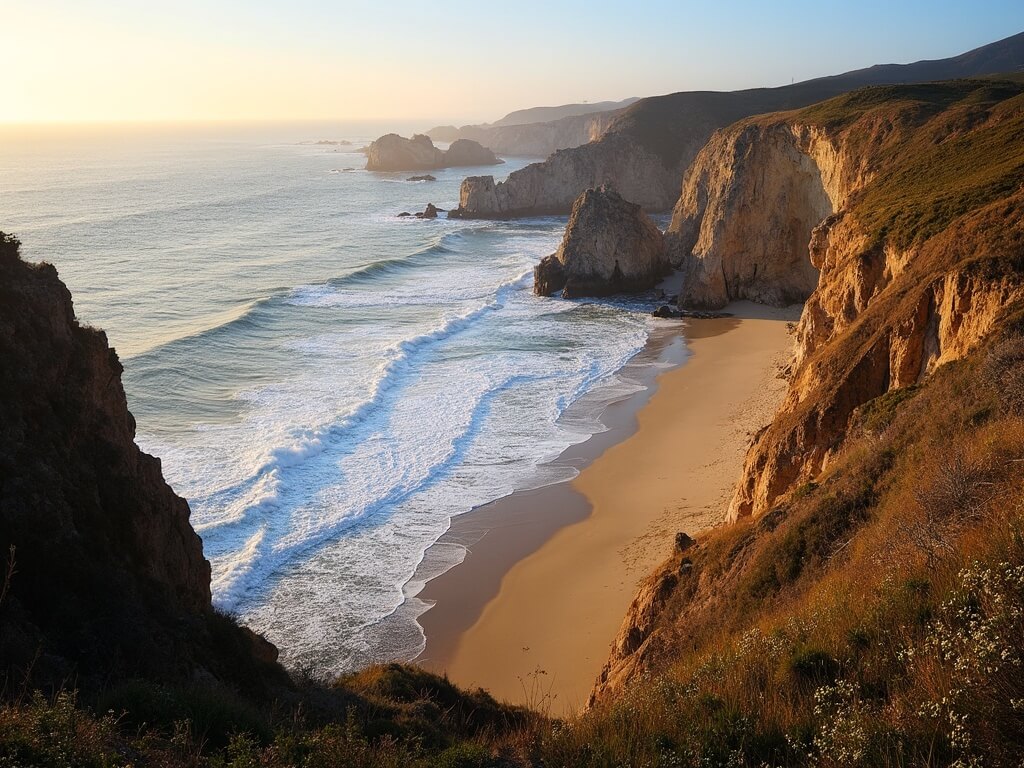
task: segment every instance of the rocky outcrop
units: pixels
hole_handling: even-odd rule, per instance
[[[531,215],[567,213],[576,197],[585,189],[611,183],[626,197],[652,212],[670,210],[679,196],[679,179],[714,132],[748,116],[803,107],[873,83],[908,83],[1009,71],[1024,65],[1024,35],[1018,35],[954,58],[903,65],[878,66],[777,88],[727,92],[685,92],[643,99],[614,114],[597,139],[587,144],[555,153],[545,161],[513,172],[503,183],[484,177],[466,179],[460,194],[459,216],[466,218],[506,218]],[[481,139],[494,150],[496,144]]]
[[[611,185],[627,198],[634,201],[649,211],[667,210],[677,196],[678,172],[665,167],[659,158],[625,139],[607,138],[595,143],[573,149],[557,151],[543,163],[533,164],[510,174],[505,181],[495,182],[492,176],[470,177],[464,180],[460,189],[459,207],[453,212],[457,218],[510,218],[535,215],[557,215],[569,212],[574,202],[585,189]]]
[[[818,273],[807,252],[812,230],[842,203],[829,195],[815,153],[800,142],[798,132],[786,123],[768,124],[755,123],[736,126],[716,135],[700,153],[687,174],[667,232],[671,261],[684,275],[680,306],[714,310],[740,298],[780,306],[805,301],[818,283]]]
[[[645,290],[654,286],[669,270],[664,238],[656,226],[638,205],[628,202],[614,190],[602,188],[587,190],[576,200],[561,244],[557,252],[543,259],[535,269],[534,292],[545,297],[561,289],[563,297],[600,296]]]
[[[494,153],[471,140],[461,140],[454,142],[447,152],[436,147],[428,136],[420,134],[415,135],[410,139],[406,139],[396,134],[387,134],[374,141],[367,149],[367,170],[384,172],[432,170],[441,168],[501,164],[501,160],[495,157]]]
[[[671,258],[685,273],[680,306],[717,307],[737,298],[776,304],[807,300],[797,331],[790,391],[775,421],[754,440],[728,513],[729,520],[766,511],[796,483],[814,479],[841,448],[852,416],[860,405],[891,390],[916,384],[943,363],[963,357],[989,333],[1003,306],[1023,295],[1024,277],[1008,265],[1014,248],[998,242],[1018,227],[1007,207],[1015,208],[1020,194],[1014,163],[1024,172],[1024,153],[1013,134],[1024,115],[1017,102],[1019,83],[992,87],[990,81],[959,81],[943,86],[888,88],[862,92],[802,111],[744,121],[717,134],[697,158],[687,177],[667,236]],[[952,174],[944,184],[940,168]]]
[[[728,521],[764,513],[797,484],[815,479],[841,449],[856,408],[887,392],[920,383],[940,365],[965,357],[994,330],[1005,308],[1024,299],[1024,273],[997,241],[1007,234],[1024,235],[1020,217],[1024,214],[1024,195],[1018,194],[1009,206],[981,212],[920,247],[900,252],[890,248],[857,248],[869,241],[850,218],[833,230],[833,245],[825,248],[821,282],[807,302],[798,325],[793,377],[788,394],[772,424],[756,437],[746,457],[741,477],[727,511]],[[1018,223],[1009,225],[1002,213],[1009,210]],[[934,265],[953,262],[954,267],[936,270]],[[998,238],[988,237],[994,231],[1001,232]]]
[[[414,135],[410,140],[393,133],[384,135],[371,143],[367,150],[367,160],[366,169],[373,171],[394,171],[431,170],[443,167],[443,152],[434,146],[429,137],[421,134]]]
[[[467,139],[458,139],[451,144],[449,149],[445,151],[443,157],[444,167],[457,167],[491,165],[499,164],[503,162],[497,158],[492,151],[482,146],[478,142]]]
[[[51,265],[21,262],[17,241],[0,233],[0,400],[0,558],[9,561],[12,575],[0,588],[0,674],[39,685],[63,685],[74,678],[82,689],[134,675],[155,679],[190,679],[197,675],[253,686],[267,674],[281,675],[279,668],[257,661],[254,637],[211,610],[210,567],[203,555],[202,542],[189,523],[189,507],[163,480],[159,460],[140,451],[134,442],[135,422],[127,408],[120,362],[102,332],[82,325],[75,318],[70,294]],[[265,641],[258,643],[264,659],[273,655]]]

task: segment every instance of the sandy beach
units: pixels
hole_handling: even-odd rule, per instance
[[[446,539],[469,548],[464,562],[428,584],[419,597],[437,605],[420,618],[428,639],[420,664],[446,673],[460,685],[484,687],[500,699],[549,707],[554,712],[569,712],[584,704],[640,579],[669,554],[676,531],[697,534],[721,522],[750,436],[769,421],[786,388],[778,374],[792,343],[786,324],[798,318],[798,308],[779,310],[738,302],[727,309],[734,317],[686,321],[684,334],[688,356],[685,363],[657,376],[653,391],[610,407],[603,419],[610,429],[570,458],[584,465],[576,480],[516,495],[456,519]]]

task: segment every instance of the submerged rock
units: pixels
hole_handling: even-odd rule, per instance
[[[545,297],[561,289],[565,298],[581,296],[599,296],[648,290],[670,270],[663,235],[640,207],[625,200],[614,190],[603,187],[585,191],[574,204],[562,243],[557,252],[543,259],[534,271],[534,292]]]
[[[415,214],[416,218],[427,219],[436,219],[438,214],[438,210],[433,203],[428,203],[424,211]]]
[[[407,181],[413,182],[424,181],[436,181],[436,177],[427,173],[426,175],[415,175],[408,178]]]

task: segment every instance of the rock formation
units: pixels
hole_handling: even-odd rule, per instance
[[[626,201],[614,190],[601,188],[587,190],[576,200],[561,244],[557,252],[543,259],[535,269],[534,292],[545,297],[561,289],[563,297],[596,296],[632,292],[651,288],[670,270],[663,235],[638,205]]]
[[[746,299],[779,306],[805,301],[818,283],[818,272],[806,254],[812,229],[833,212],[836,202],[829,197],[822,179],[822,171],[814,160],[815,148],[799,145],[799,139],[787,125],[762,125],[755,123],[736,126],[717,134],[696,158],[687,175],[667,233],[672,264],[685,273],[680,305],[714,310],[733,300]]]
[[[163,480],[159,460],[140,451],[134,442],[135,421],[127,409],[120,362],[102,332],[82,325],[75,318],[70,294],[50,264],[28,265],[19,258],[17,240],[0,233],[0,400],[0,558],[12,567],[0,605],[0,673],[20,681],[29,676],[36,685],[62,685],[74,677],[81,689],[135,675],[160,680],[188,679],[198,675],[254,686],[266,675],[284,677],[277,665],[256,660],[273,656],[272,646],[211,611],[210,567],[203,554],[201,541],[189,523],[189,507]]]
[[[843,471],[853,466],[889,466],[884,451],[844,451],[860,408],[888,393],[924,383],[944,364],[968,358],[1000,332],[1020,328],[1024,302],[1024,126],[1024,83],[983,80],[867,89],[801,111],[742,121],[717,135],[689,173],[668,240],[698,285],[683,286],[703,304],[744,296],[773,301],[806,287],[797,262],[805,258],[818,273],[798,325],[788,393],[773,421],[752,439],[727,518],[759,517],[711,550],[686,542],[639,587],[591,699],[607,696],[673,662],[717,611],[737,610],[732,600],[744,589],[770,607],[773,579],[787,568],[806,569],[815,535],[820,569],[833,568],[846,544],[864,544],[843,526],[860,524],[850,509],[865,492],[865,477]],[[815,498],[793,490],[816,488],[818,481],[829,490]],[[968,364],[959,370],[967,380],[984,376]],[[929,407],[946,412],[940,389]],[[798,557],[775,570],[785,551]],[[899,496],[890,505],[907,506]]]
[[[670,257],[687,275],[679,300],[680,306],[716,307],[739,297],[779,304],[807,299],[798,328],[791,389],[775,422],[755,439],[729,511],[730,519],[765,512],[796,483],[816,477],[839,448],[852,412],[860,405],[892,389],[914,385],[942,363],[963,357],[989,332],[1002,306],[1024,292],[1024,281],[1012,266],[1013,250],[1005,239],[1015,231],[1024,153],[1012,132],[1024,119],[1019,103],[1020,83],[986,81],[957,81],[939,86],[874,88],[798,112],[748,120],[719,133],[699,155],[688,175],[668,233]],[[984,269],[975,264],[982,258],[991,259]]]
[[[387,172],[394,171],[418,171],[460,166],[493,165],[503,163],[491,151],[471,140],[460,140],[453,143],[447,152],[435,147],[428,136],[421,134],[414,135],[411,139],[406,139],[396,134],[387,134],[374,141],[367,149],[367,159],[366,170]]]
[[[458,215],[464,218],[505,218],[543,214],[565,214],[582,190],[610,183],[627,198],[653,212],[671,209],[679,195],[679,179],[714,131],[751,115],[803,107],[862,86],[878,83],[909,83],[1008,71],[1024,66],[1024,33],[950,59],[874,67],[777,88],[729,92],[685,92],[643,99],[620,111],[606,114],[612,118],[592,142],[556,153],[546,160],[511,173],[506,181],[496,183],[489,177],[470,177],[463,182]],[[497,146],[484,139],[493,150]]]
[[[496,158],[492,151],[482,146],[478,142],[467,139],[458,139],[452,143],[444,153],[443,158],[444,167],[456,167],[490,165],[498,164],[502,162]]]

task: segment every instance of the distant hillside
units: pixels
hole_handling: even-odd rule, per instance
[[[469,139],[477,142],[497,153],[515,155],[545,157],[558,150],[580,146],[598,138],[613,121],[618,112],[628,103],[636,103],[634,98],[619,103],[602,102],[613,106],[608,110],[593,110],[540,121],[510,122],[515,116],[541,110],[561,110],[563,107],[544,107],[512,113],[496,123],[464,126],[438,126],[430,129],[426,134],[433,140],[443,142],[453,142],[460,139]],[[593,107],[598,105],[569,105],[565,107]]]
[[[514,111],[499,120],[489,124],[489,127],[520,125],[532,123],[550,122],[564,118],[620,109],[628,106],[638,101],[640,97],[632,97],[619,101],[607,101],[592,103],[569,104],[560,106],[536,107]]]
[[[681,174],[715,131],[745,117],[806,106],[869,84],[921,82],[1019,70],[1024,66],[1024,32],[949,59],[877,66],[781,87],[728,92],[692,91],[642,99],[614,115],[598,141],[557,152],[552,157],[511,174],[507,181],[489,187],[467,178],[462,187],[460,212],[467,217],[505,217],[546,213],[567,213],[576,197],[585,189],[611,182],[624,197],[653,211],[670,209],[678,197]]]

